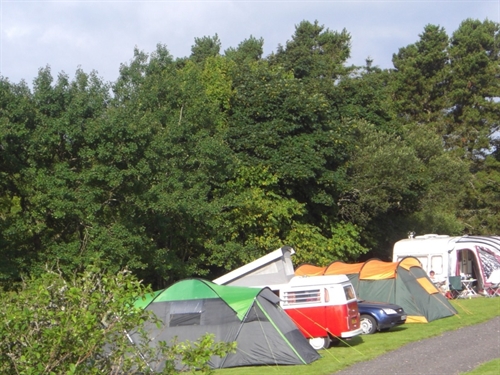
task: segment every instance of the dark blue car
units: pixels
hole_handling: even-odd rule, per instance
[[[385,331],[391,328],[405,323],[407,316],[402,307],[394,304],[370,301],[358,300],[358,307],[360,315],[360,324],[364,334],[371,334],[377,331]]]

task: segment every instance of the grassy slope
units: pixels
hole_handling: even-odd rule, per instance
[[[495,360],[487,362],[479,366],[475,369],[469,372],[463,374],[472,375],[498,375],[500,372],[500,359],[495,359]]]
[[[366,336],[358,336],[347,342],[335,347],[320,351],[321,359],[308,365],[300,366],[268,366],[264,368],[259,366],[217,370],[215,375],[254,375],[271,374],[302,375],[324,375],[331,374],[357,362],[369,360],[389,351],[394,350],[408,343],[438,335],[443,332],[457,329],[461,327],[480,323],[500,315],[500,298],[476,298],[468,300],[456,300],[451,302],[458,311],[458,315],[441,319],[425,324],[407,324],[389,331]]]

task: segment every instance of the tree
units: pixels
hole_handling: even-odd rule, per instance
[[[500,231],[500,163],[498,159],[488,154],[485,159],[481,169],[474,175],[465,197],[461,217],[464,222],[464,230],[466,233],[487,235],[498,235]]]
[[[499,60],[498,24],[490,21],[480,21],[468,19],[463,22],[449,39],[443,28],[431,25],[426,26],[417,43],[400,49],[398,53],[393,56],[395,85],[395,93],[399,115],[405,120],[428,126],[443,137],[446,149],[460,152],[463,156],[471,161],[484,156],[491,147],[491,136],[500,128],[498,123],[499,105],[494,98],[500,97],[498,81],[499,73],[498,58]]]
[[[0,282],[11,281],[18,275],[18,254],[16,250],[23,240],[18,231],[18,226],[24,227],[22,222],[21,189],[19,185],[19,176],[26,164],[26,153],[34,124],[35,110],[31,104],[32,96],[26,83],[12,84],[6,79],[1,78],[0,83],[0,257],[4,260],[0,264]],[[25,124],[22,128],[17,124]]]
[[[274,64],[282,65],[286,71],[292,71],[297,79],[309,78],[325,78],[329,80],[334,80],[341,74],[345,72],[343,65],[350,56],[350,34],[344,29],[340,33],[331,31],[319,25],[317,20],[313,24],[307,21],[302,21],[296,28],[295,33],[290,41],[287,42],[285,47],[280,45],[276,54],[270,57],[270,61]]]
[[[246,247],[247,251],[239,251],[245,258],[249,254],[256,258],[269,250],[270,246],[279,247],[283,242],[293,245],[305,255],[322,254],[321,262],[327,253],[333,257],[354,258],[365,250],[362,246],[342,247],[331,237],[340,230],[341,225],[338,221],[336,200],[345,182],[342,166],[351,146],[349,129],[336,119],[325,95],[316,87],[298,79],[278,65],[269,65],[265,60],[236,70],[234,79],[235,93],[231,105],[227,142],[236,154],[239,162],[237,180],[233,182],[241,196],[235,196],[232,204],[227,205],[222,217],[231,218],[232,229],[235,223],[247,223],[240,229],[234,228],[235,237],[228,239]],[[353,230],[345,232],[355,244],[358,233]],[[249,215],[238,220],[231,216],[239,211]],[[248,241],[249,237],[266,242]],[[309,241],[298,241],[302,237],[307,237]]]
[[[137,175],[136,181],[142,187],[122,201],[124,210],[131,210],[130,202],[135,202],[134,210],[124,217],[139,238],[144,242],[134,251],[147,266],[140,272],[141,276],[161,286],[189,275],[206,275],[211,266],[206,259],[211,255],[204,244],[214,235],[213,221],[220,213],[221,208],[216,191],[232,174],[233,155],[223,139],[227,128],[227,114],[233,93],[231,72],[234,68],[234,62],[221,56],[206,57],[202,65],[186,59],[182,64],[168,64],[160,71],[151,74],[147,63],[143,69],[145,73],[140,85],[132,88],[130,94],[124,91],[117,100],[113,116],[117,124],[108,131],[112,134],[122,127],[129,127],[139,134],[143,132],[139,139],[141,155],[137,156],[146,173]],[[139,143],[132,135],[131,144]],[[129,87],[121,84],[119,89]]]
[[[401,122],[397,117],[397,112],[392,98],[393,94],[393,74],[387,70],[382,70],[377,67],[364,67],[362,68],[357,68],[348,75],[341,77],[335,86],[331,91],[329,95],[330,102],[332,107],[336,108],[336,115],[339,120],[364,120],[374,125],[379,129],[391,133],[401,134],[402,126]]]
[[[414,150],[401,136],[387,132],[361,120],[357,121],[352,120],[351,124],[357,130],[356,147],[352,152],[349,160],[346,164],[348,179],[348,183],[338,201],[339,215],[344,221],[356,224],[363,229],[362,242],[365,246],[374,249],[381,249],[392,234],[395,223],[416,210],[425,191],[426,182],[421,173],[422,165]]]
[[[253,61],[258,61],[262,58],[264,41],[263,38],[257,39],[251,35],[250,38],[245,40],[239,44],[237,48],[228,48],[225,52],[225,56],[234,61],[240,66]]]
[[[443,149],[443,142],[441,137],[437,134],[427,131],[424,127],[414,126],[407,129],[405,136],[407,142],[414,150],[421,164],[421,179],[426,182],[425,189],[416,210],[399,221],[400,230],[398,239],[403,238],[409,232],[422,233],[443,233],[451,235],[459,235],[463,233],[464,224],[460,217],[460,207],[466,195],[466,182],[470,175],[468,163],[453,153]]]
[[[495,187],[500,177],[497,162],[494,156],[496,135],[500,129],[500,105],[498,101],[500,97],[499,32],[499,24],[488,20],[481,22],[477,20],[466,19],[452,35],[449,51],[451,68],[453,72],[451,90],[449,95],[451,104],[447,119],[446,137],[445,138],[446,146],[470,162],[471,177],[467,185],[468,191],[462,205],[460,216],[463,220],[466,233],[481,234],[493,234],[498,232],[498,208],[495,203],[498,193]]]
[[[66,75],[61,74],[54,86],[50,68],[41,69],[37,78],[34,82],[34,94],[28,93],[26,89],[12,91],[14,98],[2,108],[2,142],[6,147],[8,157],[11,161],[16,160],[15,165],[10,163],[9,177],[10,183],[9,190],[10,198],[16,203],[16,208],[12,207],[6,222],[7,226],[3,234],[8,247],[4,250],[8,254],[10,273],[14,278],[25,272],[36,272],[36,268],[44,262],[59,259],[63,265],[67,259],[73,265],[88,254],[84,253],[82,245],[88,233],[88,221],[82,219],[82,205],[90,209],[82,195],[75,194],[80,188],[79,175],[86,165],[81,153],[85,148],[84,135],[93,122],[103,115],[108,94],[108,87],[101,82],[95,74],[87,75],[78,70],[74,83],[70,83]],[[24,116],[14,115],[27,106]],[[18,143],[16,149],[12,148],[12,142],[16,138]],[[15,151],[15,160],[10,157]],[[59,246],[65,247],[63,252]]]
[[[497,172],[489,155],[494,149],[494,137],[499,128],[499,67],[498,24],[490,21],[480,21],[468,19],[448,38],[443,29],[428,24],[417,43],[401,49],[393,58],[396,69],[393,73],[398,115],[407,125],[407,134],[434,138],[432,132],[440,137],[446,153],[434,153],[434,157],[425,161],[432,174],[429,195],[422,202],[422,210],[413,219],[428,225],[413,224],[420,228],[429,228],[458,234],[462,233],[485,234],[492,233],[492,228],[487,224],[495,221],[496,213],[487,208],[491,192],[488,183],[480,182],[487,176],[486,181],[495,181]],[[460,178],[454,173],[445,172],[445,165],[451,165],[448,170],[460,171]],[[455,193],[446,195],[438,194],[438,187]],[[421,143],[412,136],[415,145]],[[421,151],[427,148],[417,146]]]
[[[191,54],[190,59],[197,63],[200,63],[204,61],[209,57],[214,57],[219,55],[220,51],[221,43],[219,39],[217,33],[212,37],[207,36],[200,38],[195,38],[195,44],[191,48]]]
[[[446,96],[449,90],[450,78],[449,58],[447,53],[448,37],[444,29],[438,26],[427,25],[416,43],[400,49],[398,53],[393,55],[393,63],[396,70],[394,74],[394,93],[396,100],[397,110],[402,120],[424,125],[432,131],[439,131],[435,128],[442,128],[442,119],[448,104]]]
[[[490,152],[494,134],[500,130],[500,104],[498,100],[500,96],[500,57],[499,24],[491,21],[481,22],[477,20],[467,19],[461,23],[459,27],[453,34],[449,47],[450,66],[453,73],[451,87],[449,95],[450,105],[446,123],[445,140],[447,148],[459,149],[468,160],[481,162],[486,154]]]

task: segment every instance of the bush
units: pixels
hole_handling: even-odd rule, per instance
[[[96,268],[90,268],[85,271],[68,279],[59,272],[49,270],[39,278],[25,281],[18,291],[3,292],[0,296],[0,373],[9,375],[74,374],[146,374],[156,372],[150,363],[160,363],[162,367],[161,374],[177,374],[176,367],[183,366],[183,371],[196,369],[203,373],[212,372],[206,362],[213,355],[223,356],[236,347],[231,343],[215,343],[212,336],[205,336],[195,343],[163,343],[154,349],[148,345],[148,338],[142,327],[146,320],[156,318],[147,311],[132,306],[136,298],[151,291],[126,270],[115,275],[109,275]],[[127,333],[133,330],[139,333],[143,344],[139,346],[132,344]]]

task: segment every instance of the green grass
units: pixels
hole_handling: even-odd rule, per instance
[[[215,375],[254,375],[271,374],[302,375],[325,375],[334,373],[357,362],[369,360],[400,347],[411,342],[435,336],[447,331],[455,330],[462,327],[477,324],[488,320],[500,314],[500,298],[476,298],[468,300],[455,300],[451,302],[458,311],[458,315],[437,320],[429,323],[411,324],[405,324],[386,332],[382,332],[371,335],[358,336],[345,343],[341,343],[339,346],[320,351],[322,358],[308,365],[296,366],[260,366],[225,369],[215,371]],[[498,362],[493,362],[492,366],[498,369]]]
[[[473,375],[498,375],[500,372],[500,359],[497,359],[490,361],[483,364],[479,366],[473,370],[469,372],[464,373],[462,374]]]

